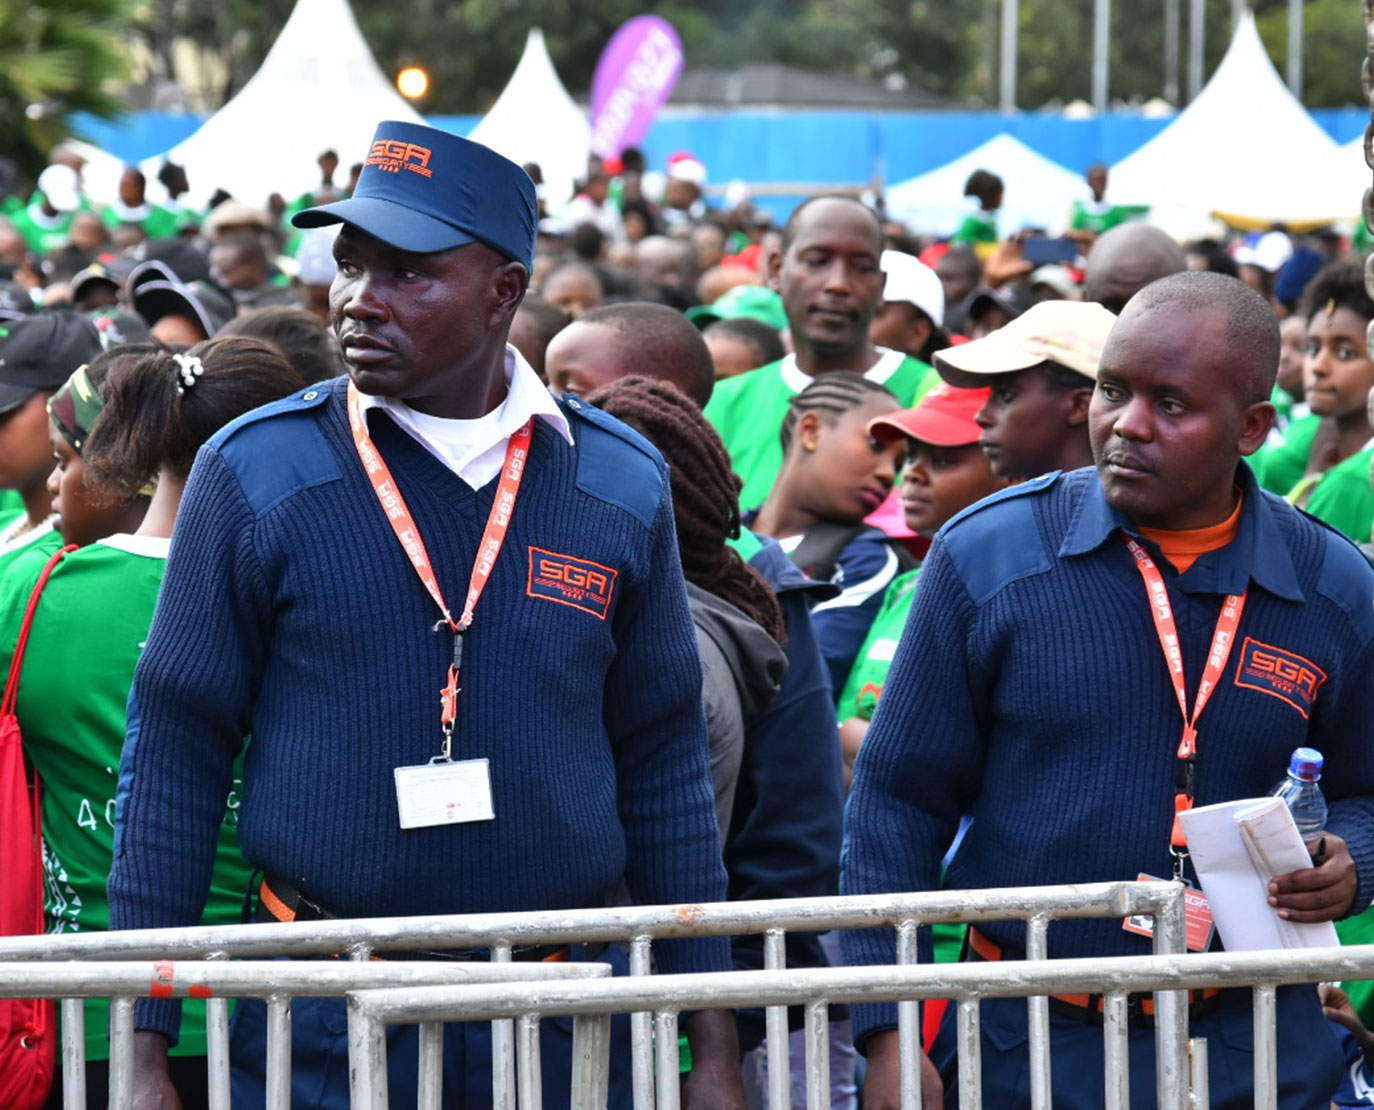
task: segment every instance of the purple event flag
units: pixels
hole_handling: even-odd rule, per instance
[[[630,19],[618,29],[606,45],[598,62],[592,82],[592,152],[604,158],[616,157],[627,147],[635,145],[646,135],[657,111],[670,95],[682,70],[684,57],[680,40],[675,30],[666,20],[654,15],[642,15]]]

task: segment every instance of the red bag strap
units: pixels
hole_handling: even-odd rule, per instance
[[[8,677],[0,707],[0,715],[14,715],[16,710],[18,686],[27,643],[40,597],[52,572],[67,554],[77,549],[77,545],[68,545],[63,547],[48,560],[37,580],[30,596],[15,646]]]

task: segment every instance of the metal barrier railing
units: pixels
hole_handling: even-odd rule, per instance
[[[0,972],[5,961],[212,959],[345,954],[359,962],[378,952],[421,949],[484,948],[506,969],[515,946],[602,942],[628,944],[631,976],[650,974],[653,941],[698,936],[762,935],[766,970],[784,969],[786,933],[886,927],[895,931],[898,966],[917,963],[917,928],[928,924],[1017,920],[1026,922],[1026,961],[1046,959],[1050,921],[1073,918],[1142,916],[1155,918],[1154,952],[1183,953],[1185,932],[1183,886],[1175,883],[1116,882],[1085,885],[728,903],[415,918],[387,918],[152,930],[31,938],[0,938]],[[669,1029],[661,1024],[655,1047],[653,1013],[631,1011],[632,1080],[636,1110],[676,1106],[676,1069],[667,1070]],[[1185,1089],[1188,1064],[1186,996],[1166,989],[1155,1000],[1163,1050],[1157,1054],[1157,1080],[1160,1090]],[[493,1099],[496,1110],[514,1110],[519,1090],[522,1107],[534,1104],[537,1074],[517,1073],[516,1014],[506,1015],[493,1028]],[[787,1004],[756,1001],[740,1005],[766,1005],[767,1103],[769,1110],[787,1110],[790,1104]],[[1029,1003],[1032,1095],[1036,1105],[1050,1106],[1049,999],[1032,997]],[[898,1008],[904,1106],[918,1105],[920,1039],[918,1002],[900,997]],[[227,1056],[228,1030],[212,1023],[209,1032],[212,1073]],[[421,1030],[422,1062],[436,1060],[440,1041],[433,1030]],[[537,1049],[538,1022],[519,1021],[521,1044]],[[602,1034],[584,1031],[585,1044],[596,1046]],[[1169,1110],[1185,1110],[1186,1102],[1169,1103]],[[677,1055],[674,1015],[671,1053]],[[276,1018],[285,1023],[290,1009],[282,1009]],[[533,1069],[538,1057],[525,1055]]]
[[[656,1015],[659,1073],[677,1076],[676,1018],[680,1011],[764,1005],[805,1007],[808,1075],[807,1110],[822,1110],[830,1104],[825,1027],[831,1004],[946,998],[958,1000],[959,1106],[967,1110],[981,1106],[980,999],[1090,993],[1104,995],[1105,1108],[1127,1110],[1129,1089],[1128,994],[1143,992],[1176,992],[1205,988],[1251,988],[1254,996],[1254,1103],[1257,1110],[1278,1106],[1276,987],[1329,980],[1374,978],[1374,945],[1343,948],[1030,961],[744,972],[607,979],[592,983],[531,982],[516,991],[484,985],[351,992],[348,997],[350,1044],[356,1044],[353,1097],[354,1110],[385,1109],[385,1044],[379,1032],[386,1024],[486,1020],[573,1016],[575,1029],[582,1023],[585,1043],[601,1046],[610,1015],[648,1011]],[[1171,1074],[1159,1090],[1159,1106],[1208,1106],[1205,1043],[1194,1041],[1191,1068]],[[678,1107],[675,1083],[660,1084],[660,1110]],[[903,1107],[919,1107],[919,1090],[903,1089]],[[1168,1054],[1167,1033],[1156,1025],[1157,1054]],[[606,1101],[580,1102],[576,1094],[571,1105],[604,1107]],[[1036,1108],[1051,1106],[1047,1093],[1031,1102]],[[428,1079],[437,1096],[436,1073]]]
[[[110,998],[110,1109],[125,1110],[131,1107],[134,1072],[134,1001],[141,997],[201,998],[206,1000],[209,1049],[209,1104],[212,1110],[229,1110],[228,1005],[229,999],[264,999],[268,1006],[267,1043],[268,1106],[290,1108],[291,1000],[300,997],[341,997],[353,990],[382,988],[409,989],[433,985],[512,984],[535,980],[574,979],[584,982],[611,974],[609,965],[594,963],[489,963],[356,961],[134,961],[0,962],[0,998],[62,998],[63,1046],[63,1101],[65,1110],[82,1110],[86,1107],[83,998]]]

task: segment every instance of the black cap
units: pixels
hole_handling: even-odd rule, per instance
[[[107,351],[113,347],[126,344],[151,342],[152,338],[147,324],[136,313],[108,307],[86,313],[100,335],[103,349]]]
[[[0,325],[0,414],[10,412],[38,392],[56,390],[81,366],[101,353],[102,347],[99,331],[89,319],[71,310],[53,310]]]
[[[129,260],[115,256],[107,261],[96,260],[73,276],[69,284],[69,292],[73,299],[78,299],[89,284],[96,283],[104,283],[113,287],[117,292],[121,290],[133,267]]]
[[[9,281],[0,281],[0,322],[20,320],[34,313],[35,307],[29,294],[20,283]]]
[[[128,279],[128,291],[135,310],[151,327],[166,315],[181,315],[196,320],[207,338],[212,338],[236,313],[236,305],[230,293],[210,280],[181,281],[162,262],[154,260],[142,263],[133,270]]]
[[[211,269],[207,256],[192,243],[180,238],[147,241],[140,245],[134,259],[139,262],[159,262],[164,266],[168,274],[178,280],[188,282],[211,278]]]

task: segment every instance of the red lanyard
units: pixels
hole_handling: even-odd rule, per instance
[[[442,759],[447,762],[451,757],[452,732],[456,723],[463,638],[473,621],[474,611],[501,550],[514,509],[532,437],[533,417],[510,438],[502,472],[470,580],[464,608],[457,622],[453,618],[442,593],[420,532],[382,457],[368,434],[360,393],[351,383],[348,388],[349,417],[356,449],[395,534],[427,592],[439,608],[443,618],[434,627],[446,624],[454,635],[453,656],[441,695]]]
[[[1171,836],[1171,848],[1177,858],[1187,848],[1178,815],[1192,807],[1197,749],[1197,722],[1223,674],[1234,642],[1246,599],[1246,593],[1228,595],[1223,604],[1191,716],[1188,712],[1181,647],[1164,580],[1158,568],[1144,547],[1131,537],[1125,536],[1126,543],[1144,580],[1157,633],[1175,690],[1183,720],[1183,734],[1176,754],[1175,799],[1175,816]]]

